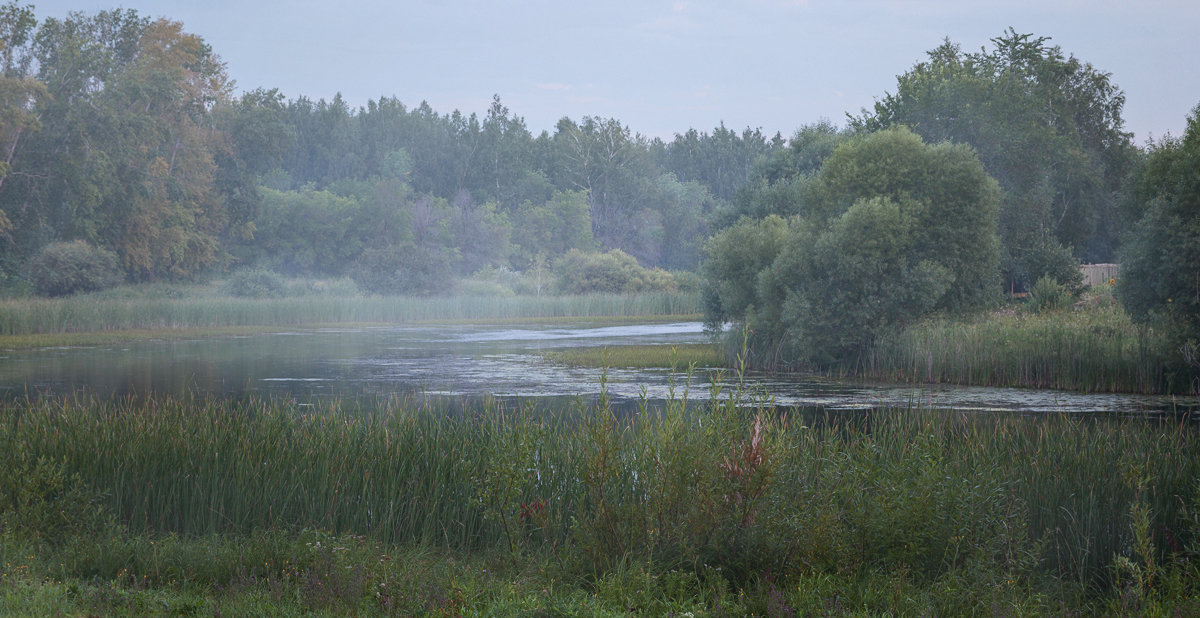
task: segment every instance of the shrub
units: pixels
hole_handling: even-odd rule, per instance
[[[80,240],[66,242],[55,242],[45,246],[28,264],[28,275],[36,293],[45,296],[65,296],[80,292],[98,291],[112,287],[121,282],[122,276],[117,256],[113,252],[98,248]]]
[[[1057,311],[1065,308],[1073,302],[1074,296],[1067,287],[1059,283],[1057,279],[1049,276],[1043,276],[1036,281],[1031,290],[1028,305],[1030,309],[1036,312]]]
[[[1010,288],[1019,291],[1031,291],[1034,284],[1043,277],[1051,277],[1073,294],[1077,294],[1084,288],[1083,277],[1078,261],[1070,248],[1064,246],[1052,237],[1043,237],[1030,241],[1029,246],[1021,248],[1009,247],[1003,268],[1010,282]]]
[[[451,291],[453,282],[452,271],[453,261],[447,251],[443,249],[408,245],[363,251],[350,278],[365,292],[388,295],[395,294],[432,295]]]
[[[282,277],[273,271],[260,268],[250,268],[237,271],[228,279],[223,290],[231,296],[249,298],[278,298],[286,295],[286,286]]]
[[[704,281],[700,274],[696,272],[684,270],[670,272],[672,275],[680,292],[697,293],[701,291],[703,287]]]
[[[9,453],[0,469],[0,534],[13,534],[21,538],[35,539],[53,545],[59,545],[79,535],[94,537],[115,529],[115,520],[103,503],[107,496],[94,490],[77,474],[69,474],[63,462],[40,456],[35,458],[22,448],[15,453]]]
[[[658,268],[648,269],[640,266],[634,258],[618,249],[603,253],[585,253],[573,248],[555,263],[559,291],[569,294],[609,293],[627,293],[657,291],[676,291],[677,285],[672,274]]]

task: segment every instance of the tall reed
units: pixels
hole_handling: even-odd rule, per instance
[[[1135,559],[1132,512],[1149,512],[1160,564],[1200,544],[1199,525],[1183,511],[1200,507],[1200,432],[1185,421],[965,415],[918,409],[880,410],[843,416],[777,410],[736,392],[699,407],[686,407],[687,387],[683,385],[667,408],[618,417],[603,402],[548,411],[486,402],[455,408],[395,399],[298,402],[280,399],[231,401],[202,398],[68,399],[7,403],[0,412],[0,466],[10,471],[39,458],[59,462],[105,496],[112,512],[132,532],[196,535],[307,528],[370,536],[387,543],[561,551],[568,569],[599,574],[632,558],[669,568],[721,568],[735,582],[767,571],[795,575],[903,568],[924,579],[958,572],[1018,584],[1038,576],[1091,585],[1109,585],[1116,556]],[[0,486],[0,514],[13,505],[3,502],[23,490]],[[0,475],[8,485],[21,483],[20,474]]]
[[[891,381],[944,382],[962,384],[1048,388],[1093,392],[1161,393],[1167,389],[1164,361],[1169,353],[1165,338],[1152,329],[1136,327],[1118,306],[1076,312],[994,314],[961,321],[944,319],[927,320],[883,339],[857,368],[868,376]]]
[[[266,326],[284,326],[319,323],[398,323],[435,320],[680,315],[697,315],[700,310],[698,295],[686,293],[645,293],[628,295],[526,296],[505,297],[461,296],[431,298],[356,296],[313,296],[265,299],[250,299],[227,297],[173,298],[114,298],[102,296],[83,296],[58,299],[0,299],[0,335],[11,335],[118,330],[257,325]]]

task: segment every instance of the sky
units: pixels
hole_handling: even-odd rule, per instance
[[[1108,74],[1127,96],[1123,116],[1138,145],[1168,134],[1182,136],[1188,114],[1200,103],[1200,3],[1196,0],[634,0],[577,2],[573,0],[290,0],[32,0],[38,19],[115,8],[136,9],[140,15],[182,21],[185,31],[202,36],[223,60],[239,91],[276,87],[288,98],[330,99],[339,92],[352,107],[392,95],[411,108],[425,101],[438,112],[486,113],[494,94],[536,134],[553,128],[559,118],[593,116],[618,119],[635,133],[667,140],[692,128],[708,132],[720,124],[739,130],[748,127],[787,137],[802,126],[827,119],[840,126],[895,88],[896,79],[947,38],[973,52],[1009,29],[1049,38],[1065,52]]]

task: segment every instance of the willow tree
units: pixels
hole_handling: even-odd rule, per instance
[[[857,136],[838,147],[824,162],[789,221],[773,215],[757,223],[747,219],[717,235],[709,246],[706,303],[710,323],[725,320],[743,321],[753,332],[756,351],[768,361],[850,361],[888,330],[900,328],[935,310],[960,314],[989,305],[998,291],[999,253],[996,225],[1000,191],[969,146],[944,143],[930,146],[904,128]]]

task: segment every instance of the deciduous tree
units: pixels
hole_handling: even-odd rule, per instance
[[[1109,75],[1049,44],[1049,39],[1010,31],[992,40],[991,48],[967,54],[949,40],[928,53],[928,58],[898,78],[897,87],[851,123],[859,130],[872,131],[886,127],[907,126],[930,143],[949,141],[973,145],[986,169],[1005,189],[1000,228],[1007,260],[1006,273],[1021,286],[1039,278],[1037,255],[1051,242],[1073,250],[1078,258],[1101,262],[1112,259],[1117,228],[1114,206],[1122,182],[1132,163],[1134,150],[1121,115],[1125,97]]]

